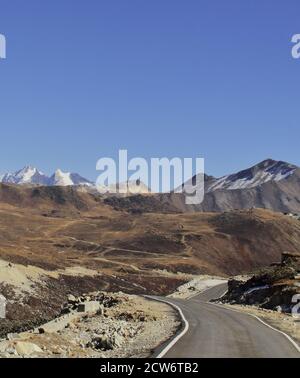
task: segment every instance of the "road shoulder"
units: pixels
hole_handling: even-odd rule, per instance
[[[300,346],[300,321],[296,322],[292,316],[288,314],[275,312],[275,311],[259,308],[255,306],[246,305],[226,304],[219,304],[229,309],[230,309],[255,316],[261,319],[262,321],[280,331],[285,333],[295,341]]]

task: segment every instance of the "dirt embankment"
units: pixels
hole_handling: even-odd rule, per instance
[[[68,301],[62,311],[64,315],[51,322],[31,331],[17,334],[9,334],[6,340],[0,342],[0,357],[96,357],[100,358],[115,357],[147,357],[151,355],[153,349],[171,337],[180,325],[177,313],[168,305],[148,300],[141,297],[119,293],[96,292],[78,297],[69,294]]]
[[[145,282],[146,289],[136,278],[132,280],[128,277],[124,278],[106,274],[101,272],[83,267],[76,266],[55,270],[47,270],[34,266],[25,266],[21,264],[13,264],[0,260],[0,293],[7,299],[6,312],[6,319],[0,319],[0,337],[4,337],[9,333],[25,331],[38,326],[59,316],[66,301],[67,296],[71,293],[76,296],[95,291],[95,289],[106,290],[108,289],[117,292],[123,289],[126,293],[139,294],[149,293],[156,294],[163,294],[175,289],[177,285],[183,283],[184,279],[159,276],[159,272],[157,279],[153,278],[149,285]]]
[[[234,304],[253,305],[266,309],[274,310],[285,313],[291,313],[295,307],[295,303],[297,303],[296,296],[300,294],[300,254],[283,253],[281,263],[274,264],[268,268],[262,269],[252,276],[248,277],[234,278],[229,280],[228,285],[228,293],[222,298],[223,302]]]
[[[227,283],[227,279],[220,277],[203,275],[201,276],[197,276],[190,281],[184,284],[179,286],[175,291],[167,297],[173,298],[180,299],[188,299],[201,293],[217,285],[223,284]]]

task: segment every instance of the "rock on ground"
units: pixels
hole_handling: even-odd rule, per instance
[[[168,305],[133,295],[129,295],[122,293],[111,293],[97,292],[87,295],[76,297],[69,295],[68,300],[62,310],[62,317],[52,321],[53,327],[46,325],[25,333],[7,335],[7,340],[0,342],[0,357],[95,357],[99,358],[114,357],[149,357],[153,349],[171,337],[177,330],[180,325],[177,313]],[[92,308],[94,309],[95,301],[99,304],[98,312],[79,313],[83,303],[93,303]]]

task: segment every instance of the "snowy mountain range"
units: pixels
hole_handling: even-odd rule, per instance
[[[164,203],[168,203],[173,207],[181,211],[226,211],[232,209],[242,209],[255,207],[266,208],[282,212],[291,212],[300,213],[300,171],[299,167],[286,162],[267,159],[247,169],[218,178],[211,176],[205,175],[205,192],[204,201],[198,205],[186,205],[184,195],[174,193],[158,195]],[[96,189],[95,184],[76,173],[63,172],[59,169],[50,177],[32,166],[27,166],[22,169],[14,173],[8,173],[0,176],[0,182],[5,183],[21,185],[66,186],[77,186],[81,190],[96,193]],[[129,194],[146,194],[149,192],[147,187],[143,183],[138,181],[136,182],[119,183],[117,186],[125,193],[120,196],[126,196],[126,188],[131,190]],[[186,186],[196,183],[195,176],[184,184]]]
[[[59,169],[50,177],[46,175],[40,171],[36,168],[31,166],[26,166],[20,170],[13,173],[7,173],[0,176],[0,182],[8,184],[25,185],[57,186],[82,186],[86,187],[90,189],[94,192],[96,189],[95,184],[76,173],[63,172]],[[118,183],[117,187],[125,196],[126,192],[132,194],[144,194],[149,193],[149,189],[139,180],[135,181],[128,181],[124,183]]]
[[[169,196],[168,201],[174,206],[182,211],[198,211],[217,212],[235,209],[264,208],[282,212],[289,212],[300,213],[300,168],[295,165],[282,161],[276,161],[271,159],[267,159],[247,169],[218,178],[212,176],[204,175],[205,191],[204,201],[201,204],[193,206],[186,206],[184,196],[173,194]],[[185,187],[196,184],[196,175],[184,184]]]
[[[237,173],[224,176],[220,178],[215,178],[211,177],[207,182],[206,188],[206,192],[212,192],[216,190],[224,190],[247,189],[256,187],[271,181],[277,182],[285,179],[291,175],[296,171],[298,167],[294,165],[281,161],[276,161],[271,159],[267,159],[250,168],[241,171]]]
[[[20,170],[13,173],[7,173],[3,175],[0,175],[0,182],[5,183],[23,185],[32,185],[55,186],[92,186],[93,183],[76,173],[63,172],[59,169],[50,177],[46,175],[40,171],[36,168],[31,166],[26,166]]]
[[[231,174],[216,178],[212,176],[204,175],[205,187],[205,192],[207,193],[222,190],[231,190],[248,189],[258,187],[268,182],[278,182],[285,179],[294,174],[298,167],[294,165],[281,161],[276,161],[271,159],[267,159],[247,169]],[[196,181],[196,175],[193,178],[187,181],[184,185],[185,186],[195,185]]]

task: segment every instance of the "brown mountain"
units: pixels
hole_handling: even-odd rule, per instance
[[[237,173],[225,176],[218,179],[211,176],[205,176],[205,194],[204,201],[198,205],[185,205],[185,195],[175,193],[159,195],[155,198],[160,202],[167,203],[171,209],[183,212],[193,212],[197,211],[212,212],[220,212],[238,209],[262,208],[284,213],[300,213],[300,168],[294,165],[280,161],[276,161],[268,159],[250,168]],[[195,177],[191,180],[195,183]]]
[[[130,279],[137,279],[142,281],[160,270],[159,276],[168,281],[169,275],[162,272],[205,274],[218,274],[223,275],[241,273],[277,260],[283,250],[296,251],[300,249],[300,222],[283,215],[264,210],[238,210],[222,213],[177,213],[168,208],[155,209],[153,214],[153,200],[148,201],[149,211],[134,211],[118,207],[115,202],[109,203],[91,194],[78,192],[69,187],[46,188],[42,187],[34,188],[0,185],[0,258],[7,260],[40,266],[57,268],[72,265],[91,267],[109,274],[129,274]]]
[[[78,191],[71,187],[35,187],[31,188],[11,185],[0,185],[0,292],[11,301],[8,310],[9,317],[3,325],[2,334],[37,325],[57,315],[68,293],[80,294],[96,290],[121,291],[133,293],[164,294],[172,292],[177,286],[190,279],[192,274],[232,275],[247,272],[279,260],[283,251],[298,252],[300,247],[300,222],[283,215],[265,210],[238,210],[222,213],[176,213],[167,208],[158,207],[159,199],[150,196],[146,207],[143,197],[130,197],[134,202],[138,198],[144,205],[143,211],[132,211],[132,203],[125,209],[121,207],[119,202],[108,203],[98,196]],[[18,294],[20,290],[26,291],[23,297]],[[153,203],[157,206],[152,214]]]

